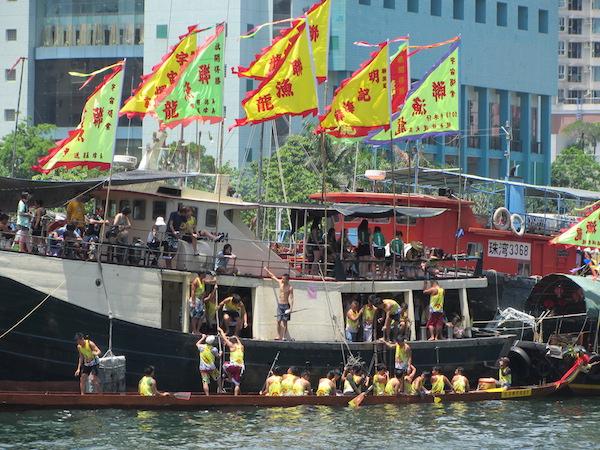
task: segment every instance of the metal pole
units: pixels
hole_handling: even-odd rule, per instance
[[[21,100],[22,88],[24,69],[24,65],[26,58],[22,57],[20,59],[21,65],[21,69],[19,87],[18,93],[17,108],[15,114],[15,119],[14,142],[12,155],[11,170],[11,177],[14,177],[14,174],[16,162],[17,140],[18,130],[20,104]]]
[[[260,205],[263,200],[263,157],[264,135],[265,123],[264,125],[264,121],[261,125],[261,131],[259,145],[258,169],[257,178],[257,199],[259,206],[257,210],[256,233],[255,233],[257,237],[260,237],[262,233],[258,230],[262,230],[263,221],[262,218],[262,208]]]

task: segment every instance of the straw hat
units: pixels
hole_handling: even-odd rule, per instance
[[[418,241],[411,241],[410,245],[411,245],[412,248],[418,251],[422,251],[423,250],[423,246],[422,242]]]

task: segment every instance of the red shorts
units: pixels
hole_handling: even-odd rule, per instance
[[[243,366],[226,362],[223,366],[226,373],[233,383],[237,386],[239,386],[241,381],[241,377],[243,370]]]
[[[442,328],[444,325],[444,317],[445,317],[443,312],[432,312],[428,321],[427,322],[426,326],[429,327],[431,326],[435,328]]]

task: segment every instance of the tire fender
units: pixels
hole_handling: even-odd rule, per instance
[[[512,232],[517,236],[521,237],[524,235],[526,226],[525,225],[525,219],[520,215],[515,213],[510,216],[510,227]],[[517,221],[520,225],[518,228],[517,225]]]
[[[513,346],[510,350],[508,354],[509,360],[510,358],[511,366],[518,367],[522,372],[523,377],[527,378],[530,374],[531,364],[531,359],[525,350],[519,347]]]
[[[506,207],[500,207],[494,212],[493,217],[493,224],[494,228],[501,230],[508,230],[511,222],[510,217],[511,219],[510,213]]]

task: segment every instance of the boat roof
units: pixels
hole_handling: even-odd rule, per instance
[[[322,217],[326,214],[329,216],[339,214],[349,218],[371,218],[390,217],[396,214],[417,218],[427,218],[434,217],[441,214],[447,210],[446,208],[415,207],[397,206],[395,208],[388,204],[342,203],[303,204],[297,203],[292,204],[280,203],[263,203],[261,206],[275,208],[285,208],[290,210],[293,215],[298,214],[300,217],[306,210],[308,217]]]
[[[42,199],[46,207],[55,207],[63,205],[66,201],[80,194],[108,184],[108,176],[77,181],[71,181],[61,180],[57,181],[49,180],[36,180],[4,177],[0,177],[0,210],[8,211],[15,209],[22,191],[30,192],[35,198]],[[111,186],[118,186],[154,182],[191,177],[196,174],[190,173],[176,173],[164,171],[146,170],[134,170],[122,172],[116,172],[111,175]]]
[[[442,169],[419,167],[417,176],[418,186],[432,189],[449,188],[458,193],[460,183],[463,191],[471,189],[489,192],[489,188],[485,189],[482,185],[495,185],[502,190],[509,186],[524,187],[526,197],[536,197],[593,201],[600,200],[600,192],[567,187],[547,186],[529,184],[513,178],[509,180],[489,178],[470,174],[460,173],[458,169]],[[386,172],[387,183],[395,180],[397,184],[414,187],[415,181],[415,169],[404,168]]]
[[[364,204],[385,205],[389,207],[394,201],[398,204],[406,205],[411,204],[415,207],[421,208],[458,208],[459,199],[455,197],[433,195],[406,193],[394,193],[366,192],[358,191],[356,192],[330,192],[323,194],[319,193],[311,194],[309,198],[326,202],[344,204]],[[460,200],[462,206],[470,206],[474,202],[467,200]]]
[[[561,286],[565,289],[574,289],[581,288],[583,292],[587,315],[591,318],[597,319],[600,314],[600,283],[588,277],[564,274],[551,274],[542,278],[533,288],[527,300],[527,304],[533,307],[538,306],[542,303],[547,295],[551,295],[557,286]]]

